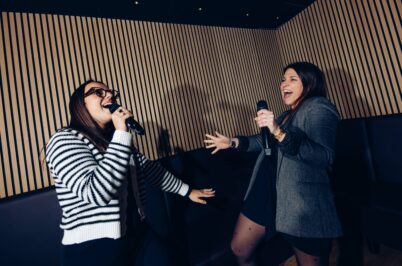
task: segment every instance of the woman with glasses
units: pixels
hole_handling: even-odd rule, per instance
[[[110,113],[108,106],[115,102],[118,94],[101,82],[89,80],[79,86],[71,96],[69,107],[71,118],[69,126],[58,131],[51,138],[46,148],[46,160],[54,180],[59,202],[62,210],[61,228],[63,229],[61,265],[95,265],[99,266],[134,265],[134,251],[140,239],[147,245],[154,245],[153,258],[158,260],[157,265],[170,265],[162,245],[150,244],[149,236],[156,237],[150,233],[146,238],[142,237],[147,211],[144,207],[146,197],[144,186],[146,181],[159,187],[164,191],[175,193],[189,198],[194,202],[206,204],[205,198],[214,197],[213,189],[192,189],[156,163],[149,160],[136,150],[133,144],[133,139],[127,128],[125,120],[132,115],[130,111],[120,106],[116,112]]]

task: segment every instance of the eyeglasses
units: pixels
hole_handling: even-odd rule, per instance
[[[90,89],[84,94],[84,98],[93,94],[95,94],[99,97],[102,98],[106,97],[107,93],[109,93],[111,94],[113,99],[117,99],[119,96],[120,95],[118,91],[113,90],[106,88],[102,88],[94,87]]]

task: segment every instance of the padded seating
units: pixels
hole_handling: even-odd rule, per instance
[[[58,225],[61,219],[61,212],[54,189],[43,189],[43,190],[16,197],[9,200],[0,201],[0,254],[1,260],[0,264],[3,266],[17,266],[32,265],[51,266],[58,265],[60,251],[59,246],[62,236],[62,232]]]
[[[344,235],[340,240],[340,252],[339,265],[363,265],[362,256],[363,239],[367,241],[373,253],[378,244],[383,244],[402,250],[402,231],[401,227],[402,221],[402,154],[397,151],[402,148],[402,114],[362,119],[354,119],[341,121],[339,131],[336,156],[333,172],[334,190],[339,214],[344,230]]]
[[[394,115],[362,119],[344,120],[340,124],[336,159],[334,163],[333,176],[335,196],[345,235],[341,239],[339,265],[362,265],[361,249],[363,238],[371,242],[384,244],[402,250],[402,156],[399,151],[402,147],[402,115]],[[174,194],[163,194],[156,188],[148,187],[148,192],[152,195],[147,202],[148,214],[148,218],[161,236],[169,235],[170,247],[175,266],[201,265],[234,265],[234,259],[230,251],[230,240],[257,154],[242,153],[230,150],[211,156],[208,150],[201,149],[183,153],[160,160],[165,167],[196,188],[213,187],[216,191],[216,198],[209,201],[207,206],[197,205]],[[58,265],[60,240],[62,235],[59,225],[61,215],[54,189],[50,188],[0,201],[0,254],[2,266],[36,265],[47,266]],[[258,257],[266,265],[277,265],[292,253],[289,246],[278,238],[261,245]]]
[[[402,115],[391,115],[393,116],[375,117],[367,119],[367,134],[372,156],[372,164],[374,171],[374,177],[370,187],[370,204],[364,209],[362,217],[362,231],[369,241],[387,245],[396,249],[402,250],[402,151]]]

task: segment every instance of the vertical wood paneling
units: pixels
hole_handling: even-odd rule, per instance
[[[69,96],[79,84],[90,78],[102,81],[121,92],[121,103],[133,111],[134,116],[145,128],[146,136],[135,136],[135,142],[141,152],[154,159],[182,151],[203,147],[203,134],[217,130],[227,135],[251,134],[257,131],[253,118],[256,100],[265,99],[277,114],[285,110],[278,92],[282,66],[294,61],[307,60],[315,63],[323,69],[327,78],[329,98],[336,104],[343,118],[365,117],[399,113],[402,107],[401,84],[401,5],[399,0],[367,1],[317,1],[276,31],[197,26],[56,15],[9,13],[1,13],[0,56],[0,78],[1,82],[0,117],[1,162],[0,167],[0,199],[49,186],[54,184],[46,168],[41,166],[39,154],[56,129],[67,125]]]
[[[401,43],[400,39],[401,29],[400,17],[401,7],[400,1],[379,0],[349,1],[326,1],[322,0],[316,2],[277,30],[278,43],[282,48],[281,55],[284,65],[294,61],[311,61],[321,67],[326,75],[329,97],[338,108],[343,118],[356,118],[400,113],[402,108],[401,83]]]

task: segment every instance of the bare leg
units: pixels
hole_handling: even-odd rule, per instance
[[[245,216],[240,212],[237,222],[233,235],[231,243],[231,248],[234,254],[237,258],[238,262],[240,266],[255,266],[254,256],[254,252],[256,248],[265,235],[265,226],[259,224],[254,222]]]
[[[329,257],[327,256],[316,256],[308,254],[298,249],[294,248],[293,247],[296,258],[298,266],[328,266],[329,264]]]

